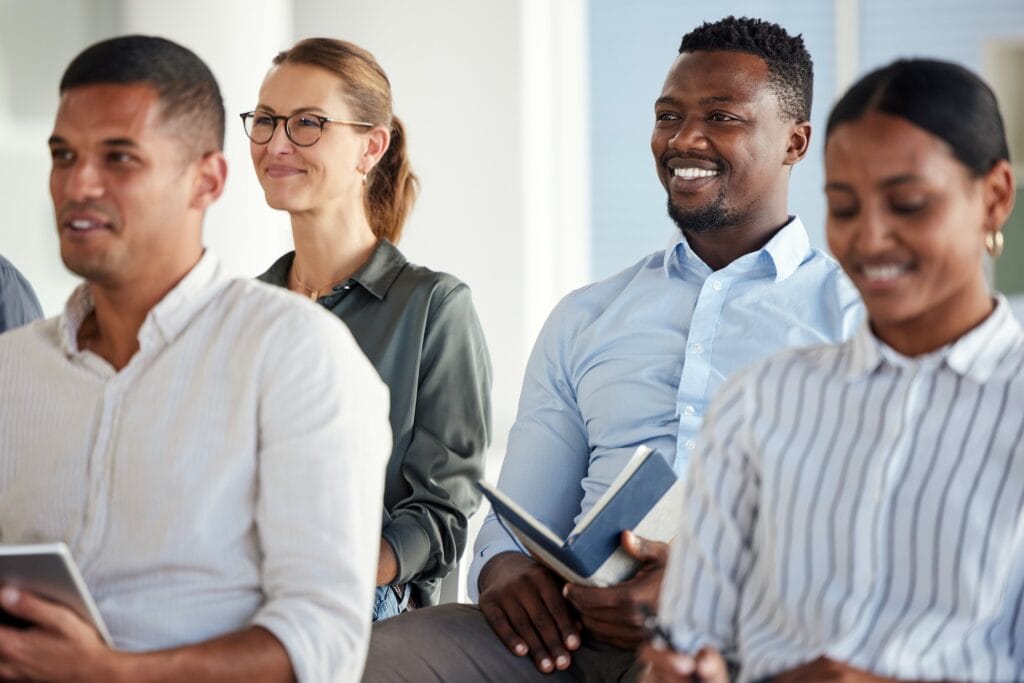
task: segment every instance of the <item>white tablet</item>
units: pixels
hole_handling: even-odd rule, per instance
[[[112,641],[99,612],[77,567],[67,546],[63,543],[52,544],[6,545],[0,544],[0,585],[11,586],[30,592],[48,600],[59,603],[69,608],[95,627],[107,644],[112,646]],[[26,623],[0,610],[0,624],[25,627]]]

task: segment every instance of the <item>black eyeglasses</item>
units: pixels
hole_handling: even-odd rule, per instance
[[[329,122],[364,127],[374,127],[372,123],[358,121],[334,119],[309,113],[298,113],[290,116],[276,115],[257,110],[240,114],[247,137],[256,144],[268,144],[273,136],[279,121],[283,121],[286,135],[295,145],[306,147],[314,145],[321,137],[324,125]]]

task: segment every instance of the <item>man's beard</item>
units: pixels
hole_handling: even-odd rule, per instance
[[[667,200],[668,214],[681,231],[700,233],[718,230],[728,227],[738,222],[737,215],[725,207],[725,190],[723,187],[717,197],[707,204],[696,209],[690,210],[682,210],[673,205],[670,193]]]

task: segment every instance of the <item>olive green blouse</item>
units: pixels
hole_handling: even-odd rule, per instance
[[[478,509],[480,496],[473,483],[483,476],[483,459],[491,428],[491,364],[483,333],[471,300],[469,288],[455,277],[409,263],[395,246],[382,239],[369,259],[347,282],[338,285],[317,301],[343,320],[390,390],[393,449],[386,471],[382,536],[393,548],[399,565],[394,585],[411,584],[413,598],[419,605],[436,604],[441,579],[454,568],[466,545],[468,518]],[[289,252],[276,261],[259,279],[285,288],[295,252]]]

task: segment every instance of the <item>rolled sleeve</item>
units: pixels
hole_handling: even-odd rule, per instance
[[[306,315],[283,323],[268,343],[273,348],[263,378],[259,412],[259,477],[255,520],[262,554],[262,577],[265,602],[251,622],[270,631],[286,648],[297,680],[302,683],[357,680],[362,670],[368,644],[377,559],[377,546],[385,464],[391,448],[387,389],[344,327],[336,318],[312,305],[300,305]]]

